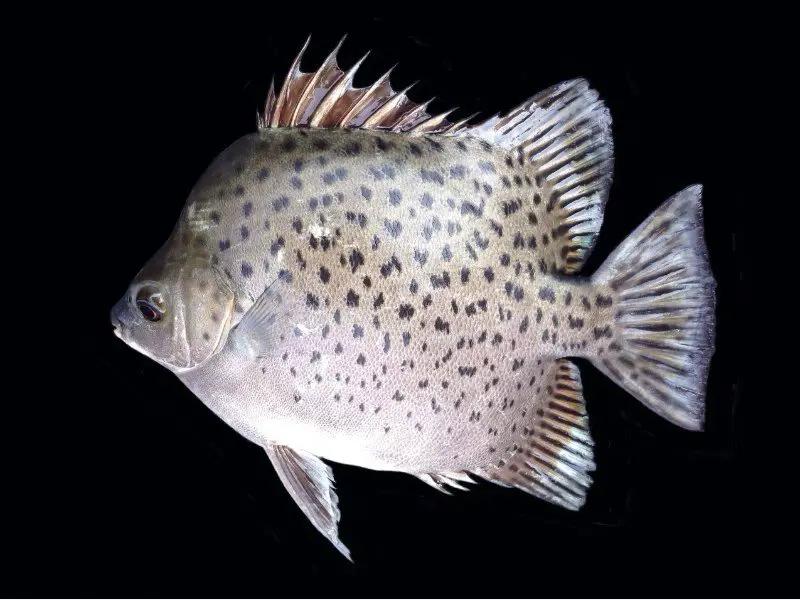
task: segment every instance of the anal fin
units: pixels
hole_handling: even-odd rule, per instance
[[[466,473],[458,472],[442,472],[440,473],[420,473],[416,475],[419,479],[438,490],[449,495],[453,495],[447,487],[463,491],[470,491],[458,482],[471,483],[476,483]]]
[[[504,486],[513,486],[549,502],[571,510],[577,510],[585,503],[587,493],[592,481],[588,473],[596,468],[593,458],[593,442],[589,429],[578,368],[570,361],[561,359],[552,362],[545,369],[539,393],[530,423],[524,428],[515,444],[515,452],[492,466],[475,471],[479,476]]]

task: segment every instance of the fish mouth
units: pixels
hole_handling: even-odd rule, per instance
[[[117,317],[115,313],[114,309],[112,309],[110,316],[112,327],[113,325],[113,333],[117,338],[122,339],[122,335],[124,328],[123,324]]]

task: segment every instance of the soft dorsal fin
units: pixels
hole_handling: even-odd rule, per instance
[[[432,117],[426,110],[429,102],[418,104],[410,100],[406,94],[410,87],[400,91],[394,90],[389,81],[391,70],[371,85],[361,88],[352,87],[356,72],[366,55],[345,73],[339,66],[336,58],[344,38],[316,71],[304,73],[300,68],[303,55],[310,41],[310,36],[292,64],[279,93],[275,95],[274,84],[270,89],[263,114],[258,117],[259,129],[282,127],[307,126],[321,128],[348,128],[381,129],[414,134],[431,133],[453,133],[466,127],[467,119],[453,124],[445,118],[453,110]]]
[[[581,269],[593,247],[603,219],[605,205],[613,175],[613,147],[610,115],[596,91],[582,78],[558,84],[540,92],[505,115],[492,117],[483,123],[467,130],[466,134],[478,137],[507,152],[506,163],[516,174],[503,180],[503,185],[517,196],[525,179],[535,192],[526,200],[525,210],[514,213],[511,220],[518,220],[515,229],[525,231],[530,221],[538,230],[537,242],[527,245],[536,248],[546,270],[573,274]]]

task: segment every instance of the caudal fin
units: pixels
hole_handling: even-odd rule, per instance
[[[593,363],[608,376],[659,415],[686,429],[702,431],[705,414],[705,392],[710,360],[714,352],[715,312],[715,281],[709,266],[703,231],[701,199],[702,186],[694,185],[683,190],[665,202],[640,225],[608,258],[592,279],[595,284],[610,286],[616,293],[614,324],[617,341],[616,351],[594,357]]]

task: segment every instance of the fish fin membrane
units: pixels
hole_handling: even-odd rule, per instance
[[[570,510],[578,510],[584,505],[592,480],[588,473],[594,470],[593,447],[594,443],[590,433],[579,370],[575,364],[565,359],[558,359],[546,365],[538,387],[540,391],[535,403],[529,423],[522,429],[511,447],[512,454],[487,467],[474,471],[480,476],[499,485],[518,488],[546,501]]]
[[[340,512],[338,508],[338,498],[334,490],[334,480],[331,468],[316,456],[281,445],[269,444],[265,449],[280,479],[293,499],[318,531],[324,535],[347,559],[352,561],[348,548],[339,540],[338,523],[340,519]]]
[[[616,339],[607,352],[592,359],[595,366],[652,410],[673,423],[690,430],[702,430],[704,425],[706,387],[710,363],[715,347],[715,303],[716,284],[710,268],[703,230],[701,198],[702,186],[696,185],[686,188],[662,204],[612,253],[593,277],[592,282],[610,286],[616,293],[614,325]]]
[[[452,123],[445,118],[451,111],[437,115],[430,115],[426,110],[428,103],[418,104],[408,98],[407,93],[410,87],[400,91],[394,90],[389,82],[391,70],[371,85],[359,88],[353,86],[354,77],[365,56],[347,71],[342,70],[338,64],[337,57],[344,37],[317,70],[303,73],[301,66],[302,57],[310,41],[310,36],[294,61],[279,92],[275,93],[274,82],[269,91],[263,113],[258,116],[258,128],[295,127],[376,129],[415,134],[444,133],[454,133],[466,127],[466,121]]]
[[[535,213],[537,230],[545,232],[538,242],[537,253],[543,258],[548,270],[563,273],[576,273],[581,269],[593,248],[603,220],[605,206],[613,174],[613,148],[610,114],[597,93],[585,79],[574,79],[551,87],[537,94],[502,117],[495,116],[458,134],[477,137],[507,152],[506,163],[518,175],[503,181],[512,199],[523,198],[525,209],[512,216],[521,220],[519,231],[529,230],[528,216]]]
[[[256,360],[270,357],[279,342],[281,335],[302,335],[306,333],[292,325],[297,305],[296,296],[290,293],[282,293],[284,282],[279,276],[256,298],[237,325],[231,329],[228,342],[231,349],[249,360]]]

